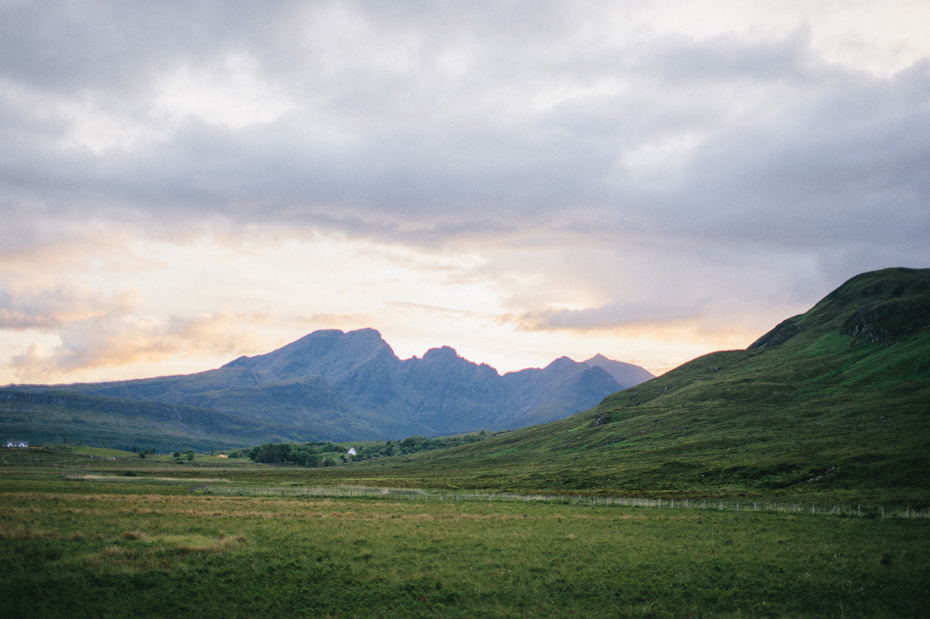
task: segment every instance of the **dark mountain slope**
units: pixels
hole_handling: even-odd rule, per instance
[[[503,376],[513,395],[509,402],[511,411],[526,411],[519,415],[506,416],[500,427],[511,429],[553,421],[570,415],[581,405],[586,410],[603,399],[597,394],[617,392],[621,387],[608,373],[599,367],[590,367],[583,363],[577,363],[565,356],[555,360],[542,370],[524,370]]]
[[[397,439],[417,435],[434,436],[484,429],[506,429],[550,421],[584,410],[622,387],[606,371],[563,358],[542,369],[531,369],[502,376],[492,367],[463,359],[450,347],[431,349],[422,357],[400,360],[376,330],[366,329],[345,333],[337,330],[317,331],[268,354],[240,358],[220,368],[195,374],[118,382],[49,387],[40,385],[7,388],[12,391],[66,391],[80,394],[184,406],[221,411],[251,427],[275,427],[273,436],[286,436],[301,440],[364,440]]]
[[[388,344],[384,341],[379,332],[373,329],[362,329],[346,333],[338,330],[323,330],[314,332],[294,342],[272,352],[251,357],[240,357],[223,368],[246,368],[262,378],[263,383],[311,375],[321,375],[334,385],[352,378],[361,367],[375,363],[389,372],[393,371],[400,362]]]
[[[261,382],[260,378],[248,369],[225,367],[193,374],[103,383],[81,383],[58,388],[79,392],[117,398],[123,398],[170,403],[177,403],[191,394],[210,392],[225,389],[240,389],[257,386]]]
[[[268,437],[284,440],[294,439],[287,428],[278,428],[270,424],[257,424],[245,422],[225,413],[185,406],[129,400],[50,390],[41,392],[26,392],[2,390],[0,394],[0,426],[8,438],[23,436],[35,443],[60,443],[64,437],[74,443],[83,442],[89,445],[104,445],[126,449],[136,446],[141,449],[155,448],[161,451],[180,449],[216,449],[247,446]]]
[[[530,427],[447,452],[415,456],[398,471],[406,476],[417,474],[424,482],[464,487],[509,488],[679,496],[826,496],[845,501],[896,501],[930,505],[930,311],[930,270],[892,269],[855,276],[806,313],[783,322],[745,350],[716,352],[696,359],[652,380],[613,395],[591,410],[546,425]]]
[[[495,426],[506,409],[507,392],[499,374],[494,368],[484,364],[475,364],[458,356],[454,349],[446,346],[428,350],[421,359],[413,358],[402,362],[395,380],[404,405],[413,418],[427,426],[434,432],[439,428],[450,434]]]
[[[542,369],[533,368],[501,376],[495,369],[485,364],[476,364],[459,356],[454,349],[446,346],[428,350],[422,358],[399,359],[377,331],[365,329],[346,333],[332,330],[315,332],[285,347],[264,355],[239,358],[224,369],[248,370],[262,380],[283,379],[307,373],[317,373],[326,378],[351,410],[404,428],[405,432],[432,436],[482,429],[508,429],[558,419],[592,406],[605,396],[622,388],[606,371],[563,358]],[[386,438],[397,438],[402,434],[388,434]]]

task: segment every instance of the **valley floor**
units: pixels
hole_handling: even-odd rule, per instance
[[[253,475],[256,486],[270,483],[262,469],[201,467],[148,463],[137,479],[111,482],[123,462],[92,465],[22,462],[0,468],[0,603],[4,617],[247,617],[259,615],[338,617],[452,617],[621,616],[920,617],[930,608],[930,519],[835,517],[788,513],[642,509],[629,507],[508,502],[422,501],[302,496],[226,496],[201,493],[203,485],[235,471],[240,483]],[[281,490],[301,486],[290,477]]]

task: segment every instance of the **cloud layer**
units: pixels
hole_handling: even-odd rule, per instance
[[[397,308],[436,306],[433,344],[438,345],[457,311],[472,316],[472,327],[574,333],[694,326],[699,332],[720,332],[720,324],[748,334],[807,306],[848,277],[867,269],[930,264],[930,46],[914,24],[930,22],[930,10],[915,3],[758,3],[751,12],[741,3],[566,2],[378,3],[359,0],[251,3],[4,3],[0,5],[0,200],[0,333],[32,331],[57,335],[56,353],[13,352],[8,363],[19,376],[65,372],[211,349],[217,356],[238,348],[228,342],[254,327],[246,321],[204,337],[179,327],[235,307],[233,314],[364,316],[406,335],[423,317]],[[280,300],[281,286],[263,286],[259,272],[195,299],[165,300],[165,277],[202,291],[234,253],[314,261],[322,238],[342,247],[341,278],[302,274],[296,262],[277,263],[299,290],[323,292],[306,306]],[[365,302],[342,290],[364,283],[366,271],[382,291]],[[419,293],[389,281],[420,281]],[[262,331],[268,344],[288,338]]]

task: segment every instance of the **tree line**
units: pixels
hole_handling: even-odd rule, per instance
[[[254,447],[247,453],[250,459],[257,462],[272,464],[296,464],[309,467],[332,466],[340,462],[368,460],[373,458],[412,454],[418,452],[449,448],[481,441],[492,435],[483,430],[478,433],[434,438],[432,439],[417,435],[398,441],[379,442],[359,445],[352,448],[356,453],[350,453],[349,447],[331,442],[285,443],[268,443]]]

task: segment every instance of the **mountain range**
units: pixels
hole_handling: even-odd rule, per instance
[[[609,395],[654,377],[642,367],[597,356],[580,363],[563,356],[546,366],[502,374],[490,366],[465,360],[447,345],[429,350],[421,358],[399,359],[377,330],[364,328],[357,331],[319,330],[270,353],[237,359],[217,369],[194,374],[124,381],[53,386],[12,386],[0,390],[0,428],[6,435],[42,440],[60,440],[62,436],[92,436],[115,445],[130,441],[138,447],[188,445],[205,449],[283,440],[388,440],[416,435],[437,436],[480,430],[512,429],[553,421],[590,408]],[[139,429],[130,439],[134,423]]]

